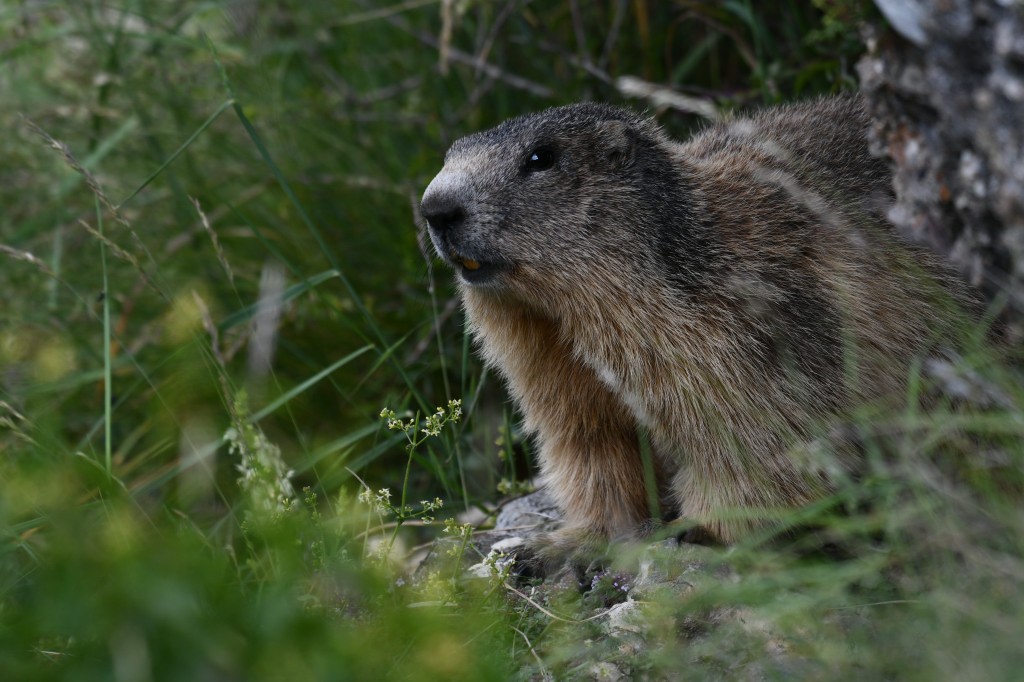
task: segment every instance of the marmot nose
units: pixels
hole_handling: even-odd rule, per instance
[[[433,179],[424,192],[421,204],[421,213],[435,233],[445,233],[458,227],[468,218],[468,208],[472,203],[472,184],[467,173],[461,170],[446,167]]]
[[[446,232],[456,227],[463,222],[466,216],[465,210],[455,202],[440,200],[435,195],[425,198],[421,206],[421,212],[431,228],[438,232]]]

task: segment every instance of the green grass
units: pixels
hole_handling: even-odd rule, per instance
[[[0,4],[0,159],[0,287],[0,669],[5,679],[528,679],[530,675],[587,676],[579,656],[623,661],[625,655],[603,637],[594,598],[567,591],[535,596],[553,617],[493,581],[461,579],[449,564],[415,580],[402,572],[415,548],[447,533],[455,553],[468,551],[458,513],[494,507],[500,493],[531,478],[530,454],[497,381],[474,359],[447,273],[433,269],[416,234],[413,206],[454,138],[526,111],[584,98],[623,102],[613,80],[630,74],[730,109],[852,87],[858,45],[854,26],[867,2],[581,3],[470,3],[454,3],[448,64],[439,67],[442,3],[277,2],[246,15],[244,3],[88,1]],[[739,661],[763,659],[764,633],[724,626],[696,637],[684,626],[726,606],[744,609],[803,657],[802,677],[1010,678],[1021,664],[1022,547],[1022,394],[1018,379],[1002,362],[970,358],[982,378],[1008,397],[1001,406],[969,411],[942,402],[924,412],[911,395],[906,412],[863,420],[872,458],[870,474],[796,520],[819,523],[852,550],[845,561],[822,560],[801,548],[757,541],[713,555],[743,579],[703,583],[687,597],[649,595],[652,649],[626,663],[668,679],[729,676]],[[461,398],[464,417],[407,450],[405,433],[387,429],[378,415],[386,405],[407,421]],[[267,305],[277,313],[270,366],[250,359]],[[655,112],[672,133],[683,136],[702,122],[683,113]],[[267,283],[283,272],[280,291]]]

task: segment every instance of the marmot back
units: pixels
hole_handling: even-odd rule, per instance
[[[421,206],[437,253],[455,269],[469,321],[484,358],[500,371],[539,446],[540,471],[568,519],[555,542],[570,547],[589,537],[631,534],[654,514],[677,514],[696,521],[724,541],[734,540],[763,513],[806,503],[827,493],[836,474],[857,465],[847,450],[824,458],[811,444],[843,410],[859,401],[899,397],[912,359],[937,343],[954,342],[958,335],[957,303],[969,298],[928,255],[902,242],[882,217],[892,192],[885,165],[870,156],[864,136],[868,123],[858,98],[840,97],[773,109],[710,127],[684,144],[674,142],[651,120],[617,107],[580,103],[518,118],[453,143]],[[650,437],[659,497],[668,510],[652,510],[639,441],[641,427]]]

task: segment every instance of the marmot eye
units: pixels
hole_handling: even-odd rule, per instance
[[[528,155],[523,165],[523,171],[529,173],[547,170],[554,165],[555,157],[554,151],[549,147],[542,146],[531,151]]]

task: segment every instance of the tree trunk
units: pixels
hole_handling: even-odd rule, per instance
[[[944,254],[991,299],[1002,303],[1007,336],[1016,342],[1024,338],[1024,3],[1020,0],[875,0],[893,29],[867,28],[868,52],[859,65],[862,86],[874,124],[869,137],[874,152],[892,163],[897,199],[889,217],[904,234]]]

